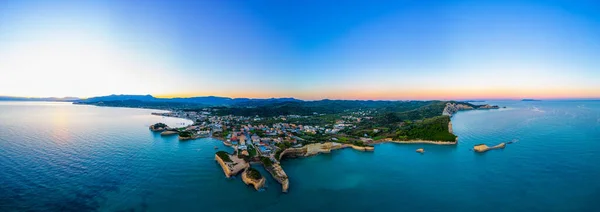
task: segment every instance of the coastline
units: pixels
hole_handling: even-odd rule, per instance
[[[327,153],[331,153],[332,150],[336,150],[340,149],[351,148],[358,151],[374,151],[374,146],[358,146],[350,144],[345,144],[334,142],[327,142],[323,143],[314,143],[306,145],[302,147],[294,148],[290,148],[283,150],[279,156],[278,160],[281,160],[285,155],[294,154],[287,157],[308,157],[320,154]]]
[[[283,193],[287,193],[289,188],[289,179],[287,175],[279,163],[274,163],[271,167],[267,167],[263,165],[263,166],[272,176],[277,182],[281,184]]]
[[[451,142],[445,141],[440,141],[422,140],[418,140],[400,141],[395,141],[391,140],[393,141],[386,141],[374,143],[374,144],[389,143],[408,144],[425,144],[444,145],[457,145],[458,141]]]
[[[247,168],[251,166],[243,160],[238,158],[235,156],[229,155],[230,159],[231,158],[232,162],[227,162],[223,161],[215,152],[215,160],[219,163],[223,170],[227,178],[229,178],[236,175],[241,171],[246,169]]]
[[[273,159],[273,164],[263,162],[262,165],[282,187],[282,192],[286,193],[289,188],[289,179],[279,162],[285,157],[291,158],[302,157],[308,157],[326,153],[330,153],[334,150],[349,148],[357,151],[370,152],[375,150],[374,145],[384,143],[411,144],[453,145],[458,145],[458,138],[456,135],[454,141],[432,140],[415,139],[413,140],[395,140],[392,138],[387,138],[374,141],[373,140],[365,142],[366,145],[356,145],[353,143],[341,143],[330,141],[319,143],[311,143],[298,147],[285,148],[279,153],[278,157]],[[215,155],[215,159],[222,168],[224,173],[227,178],[237,175],[241,172],[243,182],[248,185],[252,185],[257,190],[263,187],[266,181],[264,177],[261,179],[250,179],[247,172],[251,165],[242,158],[235,155],[227,154],[231,160],[230,162],[224,154],[218,155],[218,151]],[[496,109],[494,108],[475,108],[462,104],[448,103],[444,109],[442,116],[447,116],[452,117],[455,113],[465,110],[488,109]],[[217,136],[211,137],[220,141],[227,146],[237,149],[232,143],[228,142],[226,138],[221,135]],[[152,113],[152,115],[178,118],[170,112],[168,113]],[[452,120],[450,119],[447,125],[447,131],[453,135],[453,131]],[[191,140],[197,138],[197,136],[185,137],[178,136],[180,140]],[[423,149],[418,149],[417,152],[424,153]],[[493,146],[491,149],[498,148]],[[191,119],[181,117],[184,119]],[[276,155],[270,157],[276,157]]]
[[[215,156],[215,160],[218,162],[222,169],[226,177],[229,178],[231,175],[232,177],[232,172],[222,159],[216,155]]]

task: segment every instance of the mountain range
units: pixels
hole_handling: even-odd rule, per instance
[[[293,98],[274,98],[262,99],[240,98],[235,98],[211,96],[193,97],[181,98],[183,97],[173,98],[158,98],[151,95],[110,95],[108,96],[104,96],[75,100],[74,102],[78,104],[94,104],[102,102],[121,102],[125,101],[130,102],[167,103],[194,104],[200,105],[215,106],[241,105],[254,106],[258,106],[275,103],[284,102],[292,102],[303,101]]]

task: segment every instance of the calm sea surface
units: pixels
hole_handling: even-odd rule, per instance
[[[221,150],[231,151],[213,138],[179,142],[176,137],[163,137],[148,130],[150,123],[163,122],[173,126],[190,123],[186,120],[149,115],[153,110],[102,107],[41,102],[0,102],[0,211],[126,211],[342,211],[417,211],[600,211],[600,101],[555,101],[525,102],[491,102],[508,108],[497,110],[460,112],[452,118],[455,134],[459,135],[459,145],[453,146],[384,144],[377,145],[374,152],[368,153],[347,149],[308,158],[286,160],[282,163],[290,179],[290,193],[282,194],[279,185],[269,176],[266,191],[257,192],[243,184],[240,179],[227,179],[214,159],[215,145]],[[481,143],[492,145],[518,139],[504,149],[478,154],[471,151],[473,145]],[[426,153],[422,155],[414,152],[418,148],[425,148]]]

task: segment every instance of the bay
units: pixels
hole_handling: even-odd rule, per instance
[[[231,151],[218,140],[210,138],[181,142],[175,137],[163,137],[148,130],[148,126],[157,122],[164,122],[171,126],[181,126],[191,123],[187,120],[149,115],[157,110],[101,107],[49,102],[0,102],[0,211],[120,211],[124,210],[145,211],[305,211],[345,210],[350,211],[400,210],[449,211],[596,211],[600,204],[600,132],[600,101],[543,101],[537,102],[499,101],[490,103],[508,107],[504,109],[459,112],[452,119],[454,131],[460,138],[457,146],[378,144],[373,152],[362,152],[346,149],[307,158],[283,160],[282,164],[291,180],[289,194],[281,193],[280,185],[268,176],[266,190],[258,192],[243,184],[239,178],[227,179],[214,159],[215,145],[221,150]],[[514,140],[504,150],[495,150],[482,154],[473,152],[470,148],[479,143],[491,145]],[[425,154],[414,153],[417,148],[425,148]]]

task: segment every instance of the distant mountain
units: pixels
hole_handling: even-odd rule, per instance
[[[156,98],[150,95],[113,95],[115,94],[107,96],[93,97],[79,100],[78,103],[91,103],[95,102],[114,101],[124,101],[128,100],[147,101],[156,101]]]
[[[523,99],[520,101],[540,101],[542,100],[530,99]]]
[[[77,101],[78,104],[93,104],[111,102],[110,104],[115,104],[114,101],[125,101],[129,102],[133,100],[139,105],[143,102],[150,102],[154,105],[158,102],[167,103],[190,104],[214,106],[242,106],[253,107],[282,102],[288,102],[303,101],[292,98],[279,98],[261,99],[239,98],[220,97],[214,96],[194,97],[180,98],[182,97],[174,98],[157,98],[150,95],[110,95],[106,96],[94,97]]]
[[[197,103],[209,105],[228,105],[232,104],[231,100],[233,99],[226,97],[207,96],[203,96],[205,97],[201,97],[177,98],[165,98],[159,99],[165,101],[178,102]]]
[[[28,97],[22,97],[4,96],[0,96],[0,101],[52,101],[71,102],[75,101],[80,100],[80,99],[76,97],[66,97],[62,98],[52,97],[34,98]]]
[[[274,104],[278,103],[295,102],[303,102],[303,100],[301,100],[293,98],[279,98],[259,99],[238,98],[234,98],[236,99],[232,99],[233,104],[230,105],[241,107],[256,107]]]

